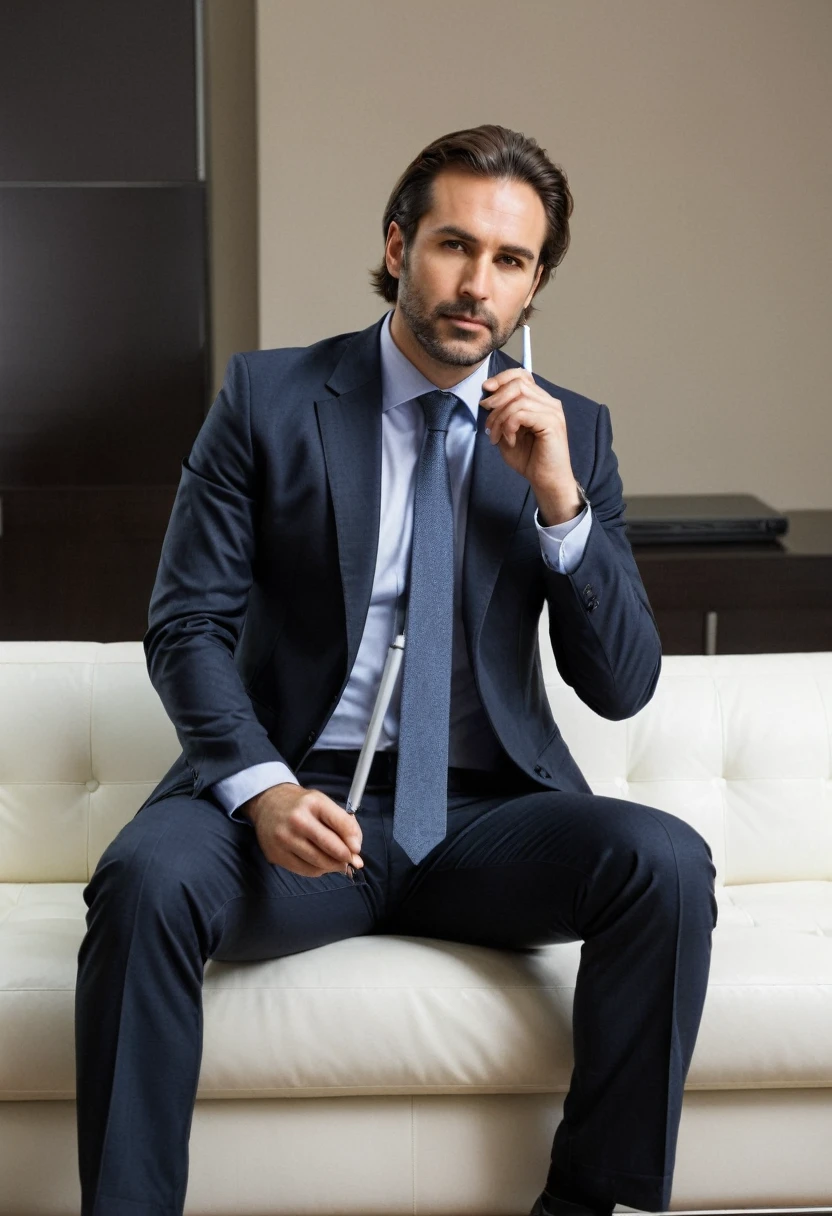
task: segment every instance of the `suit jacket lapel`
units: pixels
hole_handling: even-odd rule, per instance
[[[363,635],[376,565],[380,529],[382,404],[380,333],[384,317],[353,337],[325,385],[334,395],[314,401],[323,446],[327,476],[334,510],[347,633],[347,671],[351,670]],[[484,616],[509,540],[517,525],[530,489],[528,482],[507,465],[484,431],[488,411],[480,407],[478,412],[468,508],[462,583],[462,615],[472,660]],[[492,374],[519,364],[497,349],[491,363]]]
[[[347,671],[351,671],[361,641],[372,590],[380,532],[382,402],[380,334],[383,318],[357,334],[347,346],[325,385],[336,395],[314,401],[324,452],[326,470],[335,518],[341,580],[344,600],[348,652]]]

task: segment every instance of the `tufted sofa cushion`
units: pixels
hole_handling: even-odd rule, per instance
[[[715,932],[709,989],[687,1089],[832,1087],[832,653],[732,656],[665,656],[656,695],[637,716],[617,723],[598,718],[559,678],[549,647],[544,613],[540,628],[544,674],[556,721],[595,793],[644,802],[685,818],[710,842],[717,870],[718,924]],[[205,972],[205,1040],[198,1098],[405,1094],[566,1092],[572,1071],[571,1010],[581,942],[512,953],[416,937],[357,937],[278,960],[238,965],[208,961]],[[66,643],[0,643],[0,1100],[74,1096],[73,1010],[77,952],[85,930],[82,890],[106,845],[135,812],[179,753],[179,743],[147,676],[141,643]]]

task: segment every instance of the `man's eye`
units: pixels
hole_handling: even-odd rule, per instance
[[[521,263],[510,255],[501,255],[501,257],[506,258],[511,262],[519,267]],[[447,246],[456,245],[460,245],[463,243],[458,240],[449,240],[442,243]]]

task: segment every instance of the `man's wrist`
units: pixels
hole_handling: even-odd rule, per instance
[[[583,510],[586,503],[580,492],[577,481],[573,481],[573,486],[564,490],[560,488],[555,489],[551,488],[533,487],[538,507],[538,518],[541,526],[546,527],[568,522],[577,517]]]
[[[269,792],[283,785],[294,785],[298,783],[288,781],[277,783],[264,789],[242,803],[238,809],[238,812],[254,824],[263,800]]]

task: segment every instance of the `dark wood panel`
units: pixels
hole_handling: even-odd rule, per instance
[[[716,641],[717,653],[760,653],[832,651],[832,609],[804,609],[782,610],[747,609],[719,611],[718,615]]]
[[[663,654],[702,654],[704,649],[704,619],[701,613],[695,610],[654,610],[660,636]]]
[[[788,609],[797,607],[812,608],[821,600],[828,601],[832,592],[831,557],[811,556],[791,558],[781,553],[772,554],[769,560],[761,560],[761,555],[736,554],[732,557],[691,554],[687,558],[675,553],[659,560],[654,554],[646,558],[642,551],[633,549],[634,555],[653,609],[684,609],[696,606],[703,611],[730,608],[742,609],[752,603],[760,607]]]
[[[0,248],[3,264],[0,299],[0,484],[168,484],[178,481],[180,460],[187,454],[205,416],[208,386],[204,186],[149,188],[0,188]]]
[[[195,181],[197,177],[194,0],[80,0],[4,0],[0,9],[0,181]]]
[[[744,544],[633,546],[633,554],[654,609],[698,609],[702,611],[753,607],[789,610],[796,608],[813,609],[822,605],[832,607],[832,511],[818,510],[784,511],[790,522],[789,532],[778,541]]]
[[[147,628],[147,611],[164,538],[177,486],[78,487],[33,489],[1,488],[2,530],[0,537],[0,636],[5,640],[53,640],[110,641],[141,640]]]

